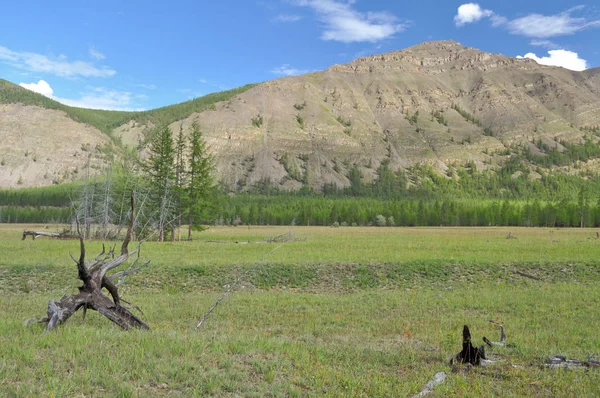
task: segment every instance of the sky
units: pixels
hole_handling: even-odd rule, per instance
[[[539,63],[581,70],[600,66],[600,4],[595,0],[584,3],[565,0],[514,0],[469,2],[445,0],[402,1],[398,0],[172,0],[168,2],[149,0],[58,0],[22,0],[3,2],[0,29],[0,77],[69,105],[99,109],[146,110],[181,102],[211,93],[267,80],[325,69],[334,64],[347,63],[358,57],[402,49],[427,41],[452,40],[487,52],[532,58]]]

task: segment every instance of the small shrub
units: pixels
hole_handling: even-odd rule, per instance
[[[263,124],[264,121],[262,115],[259,114],[253,118],[252,119],[252,123],[255,127],[260,128]]]
[[[304,118],[298,114],[296,116],[296,120],[299,125],[301,129],[304,129],[305,125],[304,124]]]
[[[341,115],[339,116],[338,116],[336,120],[341,124],[346,127],[350,127],[352,124],[351,120],[344,119]]]
[[[375,218],[375,225],[381,227],[386,226],[386,222],[387,222],[386,218],[382,215],[377,215]]]
[[[306,101],[302,102],[304,103],[298,104],[294,104],[294,108],[299,111],[304,109],[305,108],[307,104],[306,105]]]

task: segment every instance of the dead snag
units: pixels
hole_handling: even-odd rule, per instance
[[[450,364],[451,366],[455,361],[458,363],[468,363],[474,366],[481,365],[481,361],[485,359],[485,350],[483,345],[478,348],[474,347],[471,342],[471,335],[468,326],[464,324],[463,333],[463,347],[461,352],[451,359]]]
[[[500,341],[498,342],[493,342],[488,339],[484,336],[483,339],[486,344],[491,347],[496,346],[504,346],[506,341],[506,337],[504,325],[500,323],[490,320],[488,322],[501,328]]]
[[[123,281],[126,276],[147,265],[149,261],[139,266],[136,266],[139,256],[133,262],[128,269],[109,276],[108,272],[124,264],[130,257],[140,251],[141,241],[135,250],[129,252],[128,245],[132,237],[134,218],[134,198],[132,193],[131,200],[131,206],[132,210],[130,224],[121,247],[121,254],[115,258],[114,246],[107,251],[104,245],[102,252],[89,262],[85,262],[86,253],[83,235],[79,233],[80,249],[80,255],[78,260],[73,259],[76,263],[79,279],[84,283],[79,288],[79,293],[71,296],[66,296],[57,301],[50,300],[48,306],[47,317],[27,323],[47,323],[45,330],[47,332],[64,322],[74,313],[80,309],[89,309],[97,311],[125,330],[136,328],[148,330],[149,326],[139,318],[132,314],[128,308],[121,305],[121,300],[118,291],[118,287]],[[112,298],[103,295],[102,288],[106,288]]]

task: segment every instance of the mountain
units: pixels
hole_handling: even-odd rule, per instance
[[[175,133],[181,125],[186,129],[195,121],[199,122],[216,159],[219,178],[232,188],[244,188],[264,179],[288,189],[296,189],[305,184],[317,188],[326,183],[348,185],[349,170],[357,165],[364,180],[374,179],[378,165],[385,160],[393,170],[425,163],[442,172],[474,163],[480,169],[493,169],[504,163],[512,156],[528,153],[545,157],[550,150],[563,151],[563,142],[580,142],[584,136],[596,141],[600,122],[600,68],[577,73],[561,68],[538,65],[535,61],[486,53],[449,40],[425,43],[403,50],[360,58],[345,65],[334,65],[324,71],[279,79],[243,88],[209,100],[199,98],[203,106],[191,106],[189,102],[142,113],[112,113],[103,123],[84,126],[91,140],[107,132],[115,141],[142,148],[146,139],[156,128],[169,124]],[[56,113],[56,119],[78,119],[69,114],[69,110],[49,109],[45,104],[0,105],[0,109],[20,109],[20,122],[11,126],[0,112],[0,133],[10,136],[34,130],[31,126],[35,119],[26,117],[43,111]],[[14,175],[30,161],[19,156],[11,161],[13,178],[0,181],[4,186],[15,185]],[[57,126],[41,128],[47,138],[59,134]],[[591,161],[581,169],[596,167]],[[3,96],[0,84],[0,102],[7,103]],[[91,115],[99,115],[98,111],[84,110]],[[44,154],[51,159],[57,157],[51,153]],[[41,180],[36,185],[50,182]]]

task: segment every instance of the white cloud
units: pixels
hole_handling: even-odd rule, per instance
[[[540,65],[557,66],[576,71],[584,71],[587,67],[587,61],[579,57],[576,52],[565,50],[550,50],[548,52],[549,56],[545,57],[537,57],[537,55],[533,53],[528,53],[523,56],[517,56],[517,58],[526,58],[534,60]]]
[[[48,97],[52,98],[53,94],[53,90],[49,84],[44,80],[39,80],[38,83],[20,83],[19,86]]]
[[[65,105],[81,108],[96,109],[129,111],[134,110],[144,110],[133,106],[135,100],[142,100],[146,98],[144,95],[135,95],[129,92],[125,92],[99,87],[87,87],[86,92],[82,93],[80,99],[70,99],[54,96],[54,91],[46,81],[41,80],[37,83],[19,83],[20,86],[48,97]]]
[[[467,3],[459,6],[456,15],[454,19],[456,26],[462,26],[466,24],[476,22],[484,18],[490,17],[495,14],[490,10],[482,9],[479,4],[473,3]],[[498,23],[499,21],[494,22]]]
[[[156,85],[152,84],[137,84],[136,86],[150,90],[154,90],[158,87]]]
[[[19,52],[13,51],[0,45],[0,62],[5,63],[17,68],[40,73],[46,73],[62,77],[111,77],[117,72],[105,66],[97,67],[91,63],[83,61],[68,61],[65,56],[59,56],[55,60],[41,54],[26,52]]]
[[[359,42],[376,42],[390,37],[406,28],[407,24],[399,23],[396,16],[387,12],[359,12],[352,8],[355,0],[342,1],[336,0],[298,0],[294,3],[299,6],[311,7],[316,13],[321,21],[324,25],[324,30],[321,36],[321,40],[332,41],[337,41],[346,43]]]
[[[104,54],[96,50],[95,47],[91,47],[89,50],[90,55],[95,59],[98,60],[102,60],[106,58]]]
[[[535,39],[534,39],[529,42],[529,45],[542,47],[553,50],[555,49],[559,49],[560,47],[559,45],[549,40]]]
[[[534,13],[512,20],[497,14],[490,10],[482,9],[478,3],[468,3],[460,6],[454,19],[456,26],[462,26],[468,23],[476,22],[484,18],[489,18],[493,27],[503,27],[508,30],[511,34],[520,35],[536,39],[545,39],[558,36],[570,35],[579,31],[595,27],[600,27],[600,20],[591,20],[581,17],[573,17],[572,14],[576,11],[586,8],[582,6],[574,7],[563,12],[553,15],[545,15]]]
[[[291,23],[299,21],[304,17],[297,15],[280,14],[273,18],[273,21],[278,22],[287,23]]]
[[[133,97],[130,92],[120,92],[120,91],[103,88],[93,88],[87,92],[82,94],[81,98],[77,99],[70,99],[54,97],[55,100],[69,106],[92,109],[117,110],[135,110],[131,107]]]
[[[275,68],[271,70],[271,73],[281,76],[293,76],[308,73],[310,72],[307,70],[302,70],[295,68],[288,64],[284,64],[284,65]]]
[[[510,33],[540,39],[573,34],[579,31],[590,28],[600,26],[600,21],[590,21],[585,18],[579,17],[572,17],[571,14],[573,11],[581,9],[581,7],[576,7],[555,15],[546,16],[539,14],[532,14],[510,21],[507,26]]]

